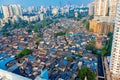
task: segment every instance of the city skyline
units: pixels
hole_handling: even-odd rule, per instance
[[[84,2],[83,0],[52,0],[49,2],[49,0],[42,1],[41,0],[39,1],[39,0],[34,0],[35,1],[27,0],[27,1],[24,0],[24,1],[23,0],[9,0],[10,1],[2,0],[0,1],[0,6],[2,6],[2,5],[8,5],[8,4],[19,4],[24,7],[34,6],[37,7],[43,5],[43,6],[50,6],[50,5],[53,5],[53,6],[60,6],[60,1],[61,1],[61,4],[63,6],[67,4],[71,4],[72,5],[74,4],[74,5],[82,5],[82,4],[86,5],[94,0],[85,0]],[[30,2],[28,3],[28,2]],[[49,3],[48,2],[49,2]]]
[[[120,80],[120,22],[120,0],[0,0],[0,80],[18,80],[16,79],[23,80],[63,80]]]

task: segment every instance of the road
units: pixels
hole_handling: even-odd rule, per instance
[[[98,55],[98,80],[105,80],[104,77],[104,73],[102,60],[101,55]]]
[[[108,62],[106,57],[104,57],[104,62],[106,75],[106,79],[108,80],[112,80],[111,77],[110,71],[108,66]]]

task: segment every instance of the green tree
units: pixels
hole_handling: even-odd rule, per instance
[[[101,56],[103,56],[108,52],[106,50],[102,50],[101,54],[100,52]]]
[[[112,37],[113,35],[112,31],[111,33],[110,31],[107,35],[108,37]]]
[[[104,46],[102,49],[101,54],[100,52],[101,56],[104,56],[107,52],[107,46]]]
[[[96,80],[96,75],[93,71],[86,67],[83,67],[82,69],[78,71],[78,77],[82,80],[84,80],[85,77],[87,77],[87,80]]]
[[[90,25],[89,21],[83,20],[83,25],[86,26],[86,30],[89,30],[89,25]]]
[[[58,29],[62,29],[63,26],[58,26]]]
[[[86,49],[89,50],[93,50],[95,47],[95,41],[93,41],[89,42],[86,46]]]
[[[109,39],[108,41],[107,50],[107,54],[106,55],[110,56],[111,54],[112,45],[113,37],[113,33],[109,32],[107,35]]]
[[[14,24],[10,22],[5,24],[5,25],[2,29],[3,32],[10,30],[12,30],[16,28],[25,28],[28,24],[28,22],[23,20],[18,21],[20,22],[15,22]]]
[[[10,33],[6,32],[4,32],[1,34],[5,37],[11,36],[10,35]]]
[[[52,26],[47,26],[47,28],[52,28]]]
[[[54,33],[54,35],[55,37],[60,36],[62,36],[66,34],[67,33],[62,31],[60,32]]]
[[[73,58],[69,56],[68,55],[67,60],[72,62],[73,60]]]
[[[80,54],[76,54],[77,57],[82,57],[82,55]]]
[[[32,54],[32,50],[28,49],[25,48],[25,49],[20,52],[17,56],[17,58],[21,58],[27,55]]]
[[[95,19],[94,18],[93,14],[92,16],[89,16],[89,20]]]
[[[29,33],[33,32],[32,31],[32,30],[28,28],[26,31]]]
[[[97,50],[95,47],[95,41],[93,41],[89,42],[86,46],[86,49],[89,50],[93,51],[91,52],[95,54],[96,54]]]

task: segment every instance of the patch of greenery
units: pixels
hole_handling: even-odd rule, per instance
[[[25,30],[29,33],[31,33],[33,31],[30,29]]]
[[[52,28],[52,26],[47,26],[47,28]]]
[[[60,32],[54,33],[54,35],[55,37],[60,36],[62,36],[66,34],[67,33],[62,31]]]
[[[11,36],[10,35],[10,33],[6,32],[4,32],[1,34],[5,37]]]
[[[97,50],[95,47],[95,41],[93,41],[89,42],[86,46],[86,49],[89,50],[91,50],[93,54],[96,54]]]
[[[86,49],[89,50],[93,50],[94,47],[95,49],[95,41],[93,41],[89,42],[86,46]]]
[[[107,52],[107,47],[105,45],[102,49],[101,54],[100,52],[101,56],[104,56]]]
[[[67,56],[67,60],[72,62],[73,60],[73,58],[69,56]]]
[[[25,49],[21,51],[17,56],[17,58],[21,58],[27,55],[32,54],[32,50],[28,49]]]
[[[51,28],[51,26],[49,26],[53,21],[50,19],[44,19],[46,20],[42,20],[41,22],[34,25],[34,32],[39,32],[41,28],[42,28],[46,27]]]
[[[78,78],[79,76],[80,80],[84,80],[85,76],[87,79],[88,80],[96,80],[96,75],[93,71],[86,67],[83,67],[82,69],[78,71]]]
[[[58,26],[58,29],[62,29],[64,27],[62,26]]]
[[[28,24],[28,22],[23,20],[22,21],[21,19],[19,23],[16,23],[12,24],[11,22],[4,24],[6,25],[2,27],[2,32],[6,32],[6,31],[15,29],[16,28],[25,28]]]
[[[85,20],[82,21],[84,22],[82,22],[85,27],[86,25],[86,30],[89,30],[90,25],[89,21]]]
[[[89,16],[89,20],[95,19],[94,18],[93,14],[92,16]]]
[[[110,56],[111,54],[112,45],[113,37],[113,33],[109,32],[107,36],[109,37],[109,39],[107,47],[107,54],[105,55]]]
[[[80,54],[75,54],[77,55],[75,56],[82,57],[82,55]]]
[[[17,23],[12,24],[11,22],[4,24],[6,25],[2,28],[2,32],[4,32],[18,28],[26,28],[26,30],[29,34],[31,31],[40,32],[40,29],[46,27],[50,28],[52,27],[48,25],[50,24],[54,21],[51,19],[45,19],[43,20],[42,21],[38,23],[39,22],[33,22],[35,23],[31,22],[28,23],[27,21],[21,20]]]

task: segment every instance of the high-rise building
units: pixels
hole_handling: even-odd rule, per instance
[[[33,6],[29,7],[28,8],[28,12],[30,13],[35,12],[35,7]]]
[[[18,4],[13,4],[15,5],[10,5],[12,6],[14,15],[16,15],[21,16],[22,14],[21,6]]]
[[[94,15],[94,2],[93,2],[89,4],[89,15]]]
[[[58,8],[54,8],[52,11],[53,16],[54,15],[57,15],[58,13]]]
[[[10,16],[13,16],[14,15],[12,6],[8,6],[9,8],[9,12]]]
[[[41,22],[44,18],[44,16],[41,12],[40,17]]]
[[[10,17],[9,9],[8,5],[2,5],[2,9],[4,16],[4,18],[6,18]]]
[[[2,10],[0,8],[0,18],[4,17],[3,16]]]
[[[21,6],[17,4],[18,5],[15,4],[13,5],[2,5],[2,9],[4,16],[4,18],[6,18],[14,16],[14,15],[21,16],[22,14]]]
[[[109,16],[115,17],[117,4],[120,2],[120,0],[110,0],[109,3]]]
[[[74,16],[76,19],[78,17],[78,13],[79,12],[75,11]]]
[[[112,49],[111,56],[110,65],[110,69],[113,79],[111,80],[119,80],[120,78],[120,4],[118,4],[117,9],[115,21],[115,25],[113,38]]]
[[[106,16],[108,13],[108,0],[95,0],[95,4],[94,2],[95,8],[94,6],[95,10],[94,8],[94,14],[97,16]]]

